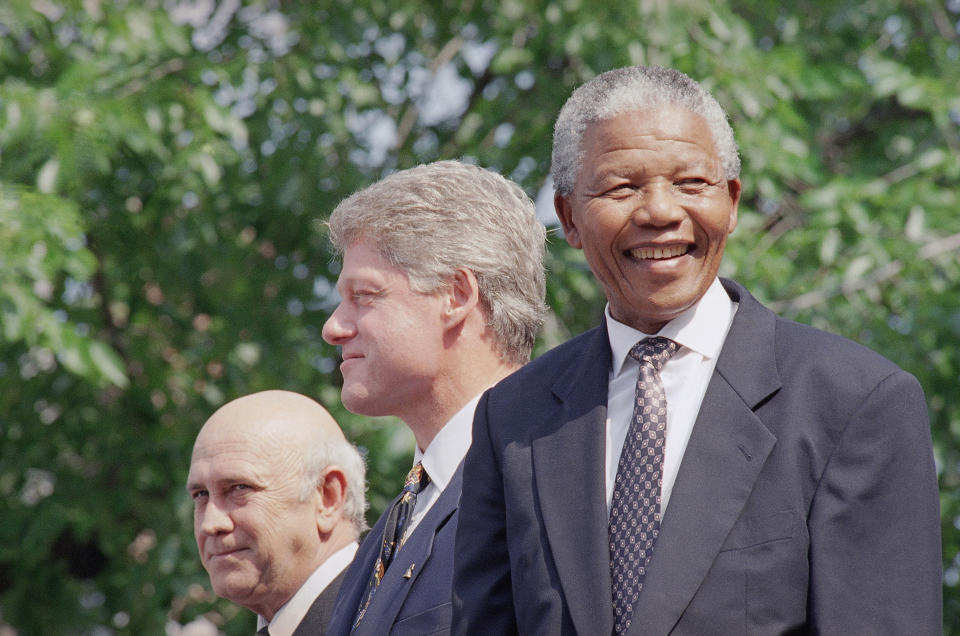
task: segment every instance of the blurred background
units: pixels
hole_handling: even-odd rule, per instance
[[[552,122],[570,90],[604,70],[634,63],[674,66],[709,86],[732,119],[744,162],[741,218],[722,269],[783,315],[860,341],[917,375],[926,390],[940,478],[944,545],[944,608],[947,633],[960,634],[960,21],[960,0],[627,0],[605,4],[581,0],[290,1],[192,0],[4,0],[0,5],[0,635],[252,634],[253,614],[212,596],[192,538],[192,505],[183,488],[193,439],[205,419],[223,402],[251,391],[280,387],[306,393],[326,405],[368,455],[372,520],[401,484],[412,454],[413,440],[398,420],[354,417],[339,404],[338,352],[321,341],[319,328],[338,299],[333,288],[339,266],[328,250],[322,222],[343,197],[390,172],[437,159],[458,158],[495,169],[520,183],[536,201],[544,223],[554,228],[549,162]],[[553,230],[548,252],[550,314],[537,345],[538,353],[597,323],[604,301],[581,257]]]

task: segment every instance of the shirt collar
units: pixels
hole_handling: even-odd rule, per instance
[[[357,542],[352,542],[328,557],[311,575],[301,586],[293,596],[275,613],[271,621],[266,621],[263,616],[258,615],[257,630],[261,629],[264,625],[269,625],[270,634],[280,636],[293,634],[318,596],[352,561],[358,546]]]
[[[440,491],[444,490],[470,447],[472,439],[472,428],[474,412],[480,398],[479,393],[462,407],[444,426],[436,435],[426,449],[421,452],[418,447],[415,452],[414,463],[421,462],[431,481]]]
[[[640,340],[657,335],[666,337],[699,354],[704,358],[713,358],[720,353],[731,318],[737,307],[724,290],[718,278],[716,277],[703,296],[691,307],[669,322],[656,334],[646,334],[612,318],[608,303],[605,309],[608,335],[612,354],[613,375],[619,374],[632,347]]]

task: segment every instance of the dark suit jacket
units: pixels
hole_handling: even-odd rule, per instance
[[[463,471],[462,464],[437,500],[420,522],[395,556],[355,633],[359,636],[419,636],[450,633],[452,612],[451,596],[455,539]],[[347,572],[337,600],[329,631],[330,635],[339,636],[348,634],[379,552],[388,508],[365,538]]]
[[[345,569],[334,579],[327,586],[318,596],[294,632],[292,636],[325,636],[328,624],[333,613],[334,603],[345,576]]]
[[[941,631],[941,565],[939,503],[926,406],[917,380],[883,358],[850,341],[776,317],[734,282],[723,281],[728,293],[739,305],[685,451],[629,634],[935,634]],[[467,455],[454,587],[455,634],[609,635],[613,625],[604,478],[605,423],[610,350],[603,325],[549,352],[491,389],[477,405],[471,449]]]

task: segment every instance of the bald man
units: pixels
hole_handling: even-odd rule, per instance
[[[265,391],[236,399],[220,408],[208,419],[196,438],[186,487],[195,503],[194,531],[202,563],[209,575],[214,593],[258,613],[258,631],[267,626],[270,636],[324,635],[345,568],[353,558],[364,523],[364,463],[358,452],[344,437],[337,423],[323,407],[305,396],[285,391]]]

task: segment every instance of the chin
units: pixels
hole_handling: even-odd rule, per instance
[[[368,391],[363,387],[358,387],[347,385],[342,388],[341,401],[344,407],[349,411],[355,414],[369,416],[375,416],[382,415],[374,409],[375,404],[371,399]]]
[[[244,581],[221,581],[217,584],[212,585],[213,592],[218,596],[239,604],[243,604],[242,601],[248,597],[252,589],[252,585],[248,582]]]

